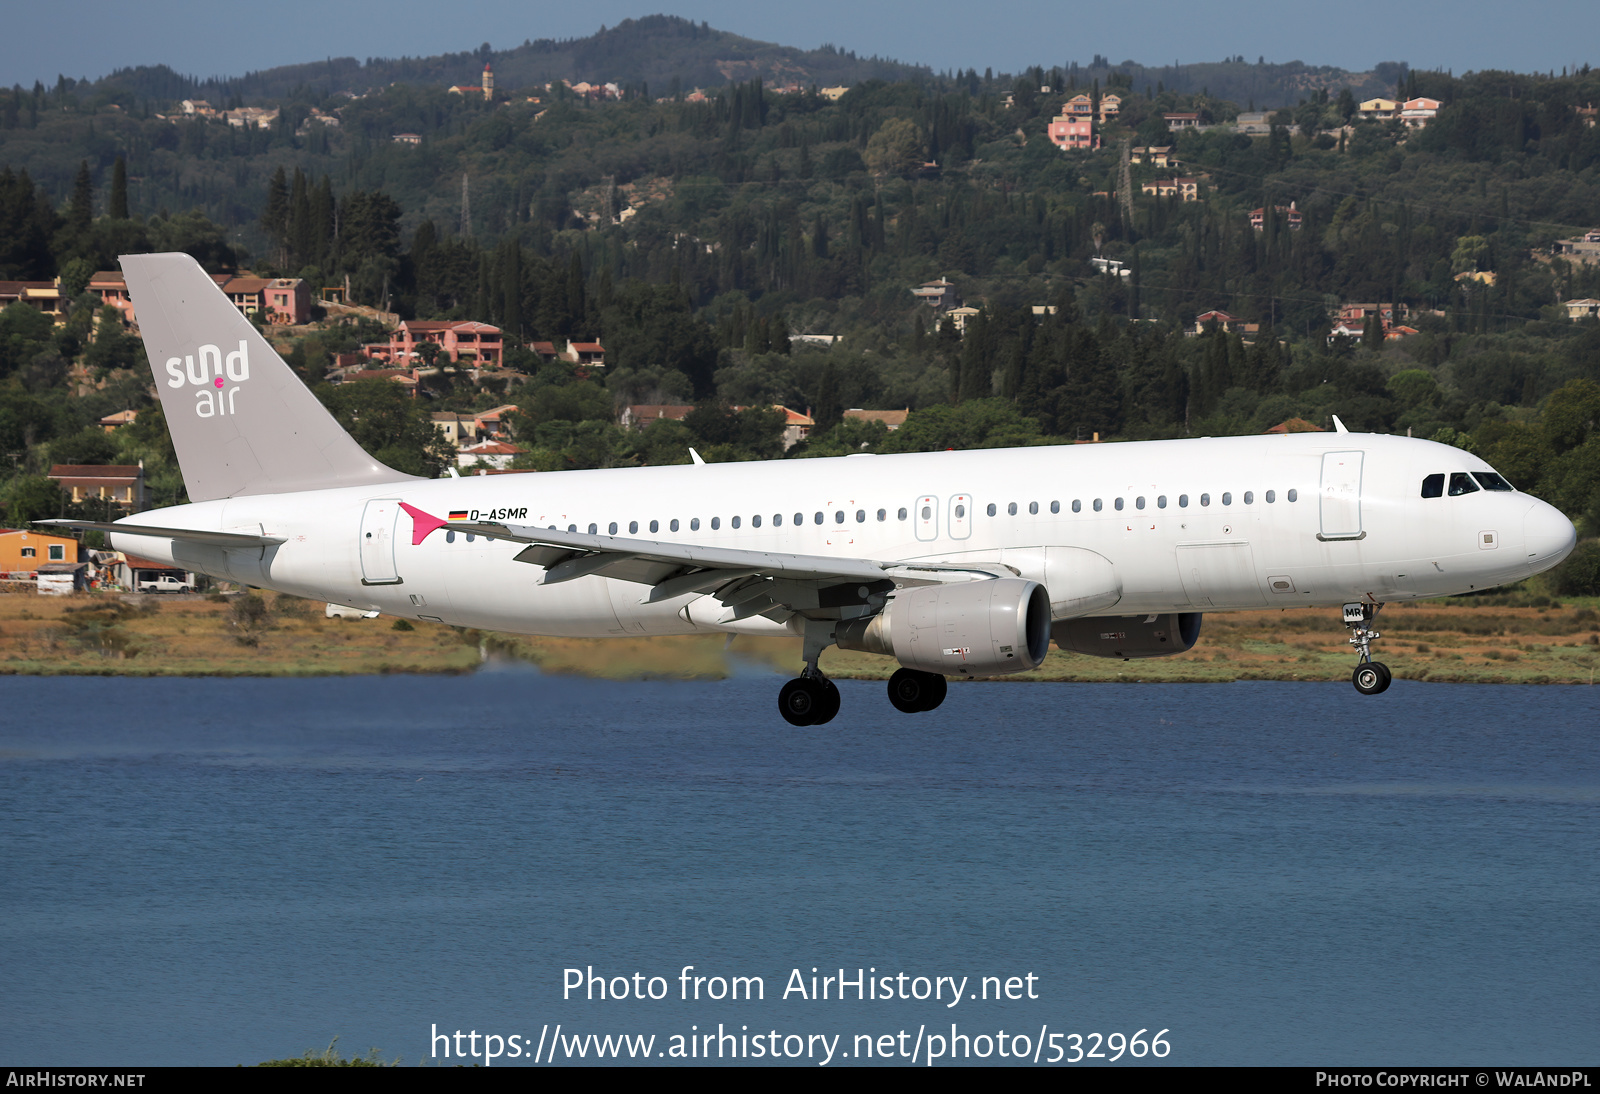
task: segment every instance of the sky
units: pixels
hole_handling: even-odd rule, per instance
[[[0,84],[54,83],[58,74],[95,79],[119,67],[164,63],[189,76],[224,76],[332,56],[376,57],[422,56],[473,49],[486,40],[495,49],[516,47],[526,39],[583,37],[623,20],[664,11],[752,38],[806,49],[829,43],[854,52],[947,69],[993,67],[998,73],[1091,60],[1094,54],[1149,64],[1221,60],[1232,55],[1367,71],[1378,61],[1404,61],[1420,69],[1544,71],[1600,62],[1595,0],[1527,0],[1511,8],[1485,0],[1417,0],[1376,9],[1310,0],[1230,0],[1219,5],[1180,0],[1143,0],[1136,4],[1065,4],[1057,0],[997,0],[957,3],[952,0],[808,0],[803,4],[752,4],[745,0],[459,0],[287,1],[248,7],[209,0],[80,0],[65,17],[60,5],[18,4],[5,13],[5,33],[0,36]]]

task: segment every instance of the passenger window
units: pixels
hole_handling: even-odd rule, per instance
[[[574,533],[578,530],[576,524],[570,524],[568,530],[568,531]],[[53,547],[52,550],[56,550]]]
[[[655,533],[659,531],[659,520],[651,520],[649,524],[649,530],[651,533]]]
[[[773,519],[773,527],[781,527],[783,523],[783,519],[782,514],[774,514]]]
[[[1246,491],[1243,497],[1243,501],[1245,505],[1253,504],[1254,500],[1254,495],[1252,491]]]
[[[1276,498],[1275,491],[1269,489],[1265,494],[1265,501],[1269,504],[1275,503]]]
[[[887,510],[880,508],[876,513],[876,518],[878,522],[885,522],[887,515]]]
[[[1017,515],[1018,509],[1017,503],[1013,502],[1008,504],[1008,508],[1007,509],[1008,515],[1013,516]]]
[[[1116,511],[1122,511],[1124,507],[1124,498],[1119,497],[1114,500],[1114,507]]]
[[[964,505],[959,504],[955,506],[954,513],[955,518],[962,519],[966,517],[966,510]]]
[[[639,526],[637,521],[631,521],[629,524],[629,534],[637,534]]]
[[[1093,500],[1093,507],[1094,511],[1098,512],[1103,510],[1103,500],[1098,498]]]
[[[674,518],[671,521],[669,526],[671,531],[675,532],[679,531],[680,523],[678,519]]]
[[[931,507],[927,506],[924,506],[921,511],[921,519],[926,520],[931,519]]]
[[[1479,487],[1472,479],[1470,475],[1464,472],[1457,472],[1450,475],[1448,494],[1453,497],[1479,491]]]
[[[1200,497],[1199,502],[1202,507],[1208,507],[1210,503],[1210,497],[1209,493],[1203,493]]]
[[[1039,510],[1038,502],[1030,502],[1028,508],[1030,515],[1036,515]]]
[[[720,530],[720,517],[713,517],[710,521],[710,526],[712,530]]]
[[[1476,479],[1486,490],[1495,491],[1513,491],[1514,489],[1509,482],[1495,472],[1477,472],[1473,474]]]
[[[898,509],[897,515],[897,519],[901,521],[908,519],[908,512],[906,508],[903,507]]]
[[[1081,501],[1076,499],[1071,502],[1071,508],[1074,513],[1078,513],[1081,512]]]
[[[1227,506],[1232,504],[1232,496],[1231,492],[1223,492],[1221,499],[1223,505]]]
[[[794,516],[793,523],[796,527],[802,526],[804,522],[802,513],[797,512]]]
[[[700,528],[700,518],[691,518],[690,525],[690,531],[698,531]]]
[[[823,512],[819,511],[814,514],[814,524],[821,525],[824,521],[824,516]]]
[[[1189,503],[1189,496],[1185,493],[1184,495],[1180,495],[1178,503],[1180,508],[1186,508]]]
[[[997,507],[995,503],[988,503],[986,511],[988,516],[993,517],[997,515]]]
[[[751,522],[753,528],[760,528],[762,523],[762,517],[759,515],[754,515]]]
[[[738,515],[731,518],[731,528],[736,529],[740,528],[741,524],[741,519]]]
[[[1050,504],[1050,512],[1053,514],[1059,514],[1060,510],[1060,502],[1054,499]]]
[[[597,524],[592,523],[588,525],[588,534],[592,535],[597,534]]]
[[[608,534],[615,535],[618,533],[618,524],[615,522],[610,522],[608,526]]]
[[[1422,482],[1421,493],[1421,498],[1437,498],[1443,496],[1445,477],[1443,473],[1427,475]]]
[[[858,510],[856,514],[856,523],[864,523],[866,519],[866,514],[865,510]]]
[[[1142,510],[1145,508],[1145,498],[1141,496],[1136,499],[1135,505],[1137,509]]]
[[[1157,507],[1164,510],[1167,506],[1167,498],[1164,494],[1157,497]]]
[[[845,520],[845,513],[842,511],[836,511],[835,518],[835,524],[843,524]]]
[[[1296,503],[1298,498],[1298,493],[1297,489],[1291,488],[1286,495],[1288,503]]]

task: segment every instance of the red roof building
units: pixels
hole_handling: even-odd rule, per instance
[[[369,357],[398,364],[415,365],[426,360],[419,347],[430,343],[438,346],[437,359],[455,364],[468,363],[483,367],[499,368],[503,362],[503,340],[500,328],[472,321],[448,322],[407,320],[402,322],[387,343],[370,344],[363,347]]]

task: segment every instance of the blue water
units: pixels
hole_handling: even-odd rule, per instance
[[[537,1038],[544,1032],[656,1034],[655,1052],[692,1031],[841,1035],[832,1067],[856,1063],[856,1034],[946,1034],[1167,1032],[1171,1063],[1593,1064],[1600,1055],[1600,769],[1596,689],[1397,684],[1382,698],[1361,698],[1347,684],[1115,685],[957,684],[935,714],[898,715],[877,684],[840,683],[845,712],[831,725],[797,731],[775,715],[776,677],[750,674],[719,683],[607,683],[488,671],[471,677],[293,680],[4,678],[0,737],[0,1065],[244,1064],[328,1044],[414,1063],[430,1055],[432,1028]],[[1033,977],[1034,999],[938,1001],[782,998],[793,969],[810,970],[931,978]],[[663,1001],[563,999],[563,969],[590,967],[605,975],[662,976]],[[701,976],[762,976],[764,1001],[679,1000],[682,966]]]

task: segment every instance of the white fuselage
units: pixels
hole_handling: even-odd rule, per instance
[[[663,634],[716,630],[779,634],[795,632],[760,616],[718,626],[719,606],[695,593],[645,606],[643,585],[595,576],[544,586],[540,567],[513,562],[521,545],[439,529],[416,545],[400,500],[441,517],[539,527],[765,551],[879,560],[1001,564],[1048,585],[1056,618],[1394,601],[1457,594],[1511,582],[1555,565],[1573,546],[1574,528],[1556,509],[1521,492],[1480,490],[1460,496],[1421,497],[1424,476],[1490,470],[1468,452],[1425,441],[1369,434],[1303,434],[471,477],[224,499],[134,517],[141,523],[284,538],[277,547],[230,549],[115,533],[115,547],[221,578],[396,615],[517,633],[575,636]]]

